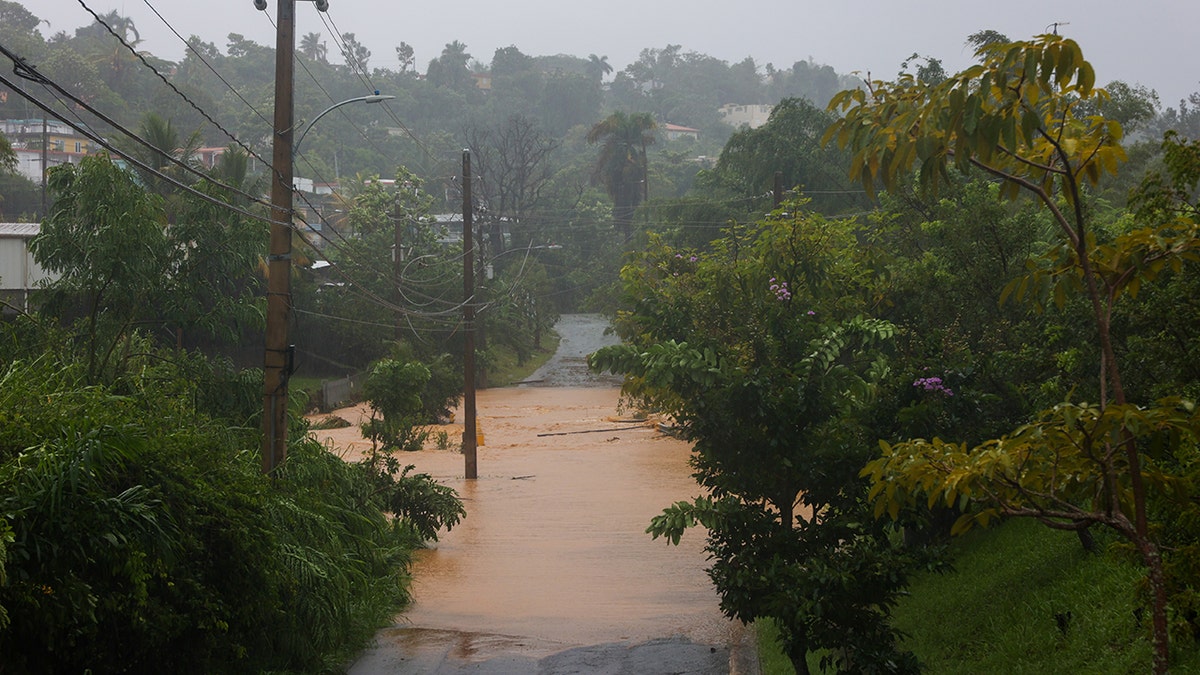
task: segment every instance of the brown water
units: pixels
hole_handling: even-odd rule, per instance
[[[689,473],[689,444],[659,434],[652,424],[631,429],[617,414],[618,388],[523,388],[488,389],[478,393],[479,427],[486,438],[478,453],[479,479],[463,480],[463,456],[455,451],[428,449],[399,457],[457,490],[465,503],[468,517],[430,550],[419,552],[414,569],[413,603],[392,628],[379,633],[378,644],[355,665],[351,672],[458,672],[451,664],[508,663],[470,672],[534,672],[530,661],[573,647],[617,642],[632,644],[668,638],[726,649],[741,631],[721,615],[716,594],[706,574],[702,531],[689,532],[676,548],[643,533],[651,518],[672,502],[693,497],[699,491]],[[353,453],[368,447],[353,428],[320,433],[334,444]],[[361,409],[348,409],[337,413],[354,423]],[[574,666],[560,672],[593,672],[590,667]],[[604,432],[546,436],[540,434],[604,430]],[[448,427],[451,438],[457,442],[462,428]]]

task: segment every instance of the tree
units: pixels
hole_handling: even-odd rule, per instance
[[[722,151],[712,176],[735,194],[742,197],[764,194],[773,188],[775,174],[779,173],[784,189],[797,188],[802,194],[809,190],[815,193],[809,206],[829,215],[850,206],[862,204],[863,198],[852,194],[854,185],[845,178],[845,154],[833,148],[824,147],[821,142],[822,133],[834,120],[833,116],[804,99],[789,98],[782,101],[773,109],[767,124],[755,129],[744,129],[734,134]]]
[[[363,391],[371,409],[371,418],[362,425],[362,434],[380,446],[384,454],[393,450],[415,451],[421,449],[429,431],[419,426],[423,421],[420,416],[424,408],[420,393],[431,379],[429,368],[418,362],[403,362],[391,359],[385,359],[372,364]]]
[[[830,104],[844,113],[825,135],[855,152],[850,174],[871,191],[877,183],[891,190],[916,166],[921,181],[932,186],[945,179],[950,166],[979,169],[1001,181],[1001,194],[1014,198],[1027,191],[1047,209],[1063,240],[1028,275],[1008,287],[1004,295],[1052,300],[1060,308],[1076,293],[1089,307],[1099,359],[1094,404],[1063,401],[1007,435],[972,447],[933,439],[881,445],[884,453],[863,471],[876,483],[871,491],[879,512],[895,514],[922,494],[932,503],[973,499],[987,505],[960,518],[957,531],[1000,515],[1033,517],[1054,528],[1078,530],[1097,523],[1111,528],[1135,547],[1145,565],[1153,600],[1154,672],[1167,672],[1169,656],[1167,598],[1160,542],[1148,519],[1149,491],[1175,485],[1163,456],[1193,445],[1200,434],[1200,422],[1191,403],[1169,398],[1141,406],[1127,400],[1119,356],[1113,346],[1112,317],[1119,299],[1136,296],[1141,286],[1199,256],[1200,241],[1197,222],[1187,219],[1128,229],[1107,242],[1099,241],[1085,204],[1085,186],[1116,170],[1123,157],[1121,124],[1100,116],[1078,114],[1081,103],[1107,100],[1107,93],[1094,87],[1095,73],[1075,42],[1055,35],[1043,35],[1031,41],[985,45],[976,53],[982,62],[935,86],[904,75],[895,83],[872,82],[867,90],[843,91]]]
[[[17,156],[6,136],[0,132],[0,174],[12,173],[16,171],[18,164]]]
[[[414,52],[414,48],[406,42],[402,42],[395,49],[400,66],[400,72],[405,73],[414,66],[415,59]]]
[[[129,153],[148,166],[149,170],[137,168],[144,184],[154,192],[166,198],[177,194],[175,186],[160,176],[165,176],[186,184],[195,182],[195,177],[176,163],[193,163],[192,157],[203,142],[199,131],[192,132],[186,139],[182,138],[172,121],[161,117],[152,111],[144,115],[139,125],[139,136],[149,144],[151,148],[132,141],[128,143]]]
[[[347,67],[353,72],[366,74],[368,72],[367,68],[371,52],[357,40],[354,33],[344,33],[341,37],[343,48],[343,55]]]
[[[593,171],[593,180],[603,185],[613,201],[613,223],[626,241],[631,237],[633,216],[637,206],[648,196],[648,163],[646,155],[646,146],[654,143],[656,124],[649,113],[638,113],[628,114],[618,111],[592,127],[587,136],[588,144],[601,143],[601,150]]]
[[[456,40],[445,45],[444,49],[439,57],[431,61],[427,70],[426,77],[431,84],[462,92],[473,86],[471,75],[468,65],[471,58],[466,45]]]
[[[887,372],[884,350],[894,331],[889,323],[863,316],[872,283],[858,252],[854,228],[804,211],[802,202],[789,202],[754,229],[730,232],[708,255],[673,250],[656,238],[622,270],[624,307],[615,326],[626,344],[601,350],[590,358],[591,367],[626,374],[625,393],[638,403],[667,414],[694,443],[692,464],[705,496],[671,505],[646,530],[675,544],[690,525],[707,527],[712,576],[727,616],[746,622],[769,617],[780,627],[781,644],[798,673],[807,673],[810,652],[829,650],[822,662],[842,673],[915,671],[915,659],[900,649],[886,617],[902,588],[915,555],[889,540],[889,527],[871,518],[858,470],[872,448],[860,416],[872,405],[874,388]]]
[[[534,120],[515,114],[493,128],[470,128],[466,134],[469,146],[474,152],[473,163],[479,176],[483,179],[477,193],[487,209],[486,217],[481,218],[481,227],[491,226],[491,246],[493,256],[503,254],[506,247],[503,240],[502,227],[507,223],[514,237],[521,238],[514,244],[518,247],[535,244],[536,222],[530,222],[543,199],[542,193],[553,174],[553,154],[560,144],[544,134]]]
[[[160,283],[164,294],[163,303],[156,311],[176,330],[177,345],[184,345],[184,336],[192,338],[192,346],[202,339],[233,344],[248,331],[260,330],[263,324],[261,300],[265,290],[259,267],[263,251],[267,250],[268,229],[265,223],[242,215],[214,202],[226,202],[246,210],[249,206],[249,198],[230,194],[207,179],[195,184],[194,189],[211,197],[213,202],[190,196],[182,201],[166,234],[168,241],[167,275]],[[242,151],[232,147],[227,149],[210,175],[228,185],[248,191],[264,188],[265,181],[249,179],[247,175],[248,156]]]
[[[144,316],[145,309],[158,303],[165,273],[168,246],[160,200],[144,191],[106,156],[86,157],[78,167],[68,164],[51,169],[48,186],[56,196],[53,209],[30,248],[39,265],[59,275],[48,289],[52,295],[51,309],[67,310],[77,305],[83,316],[83,346],[89,379],[95,381],[110,370],[116,348],[126,342],[135,321]]]
[[[45,46],[43,37],[39,30],[42,23],[50,23],[36,16],[20,3],[7,0],[0,0],[0,43],[36,64],[42,57],[42,50]]]
[[[589,77],[598,82],[602,81],[602,78],[613,72],[613,68],[608,62],[608,56],[598,56],[595,54],[590,54],[588,58],[587,69]]]
[[[299,47],[299,52],[306,58],[314,62],[326,63],[328,50],[327,45],[321,39],[321,33],[312,32],[304,35],[301,40]]]

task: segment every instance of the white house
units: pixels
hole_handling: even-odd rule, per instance
[[[752,129],[758,128],[767,122],[774,106],[769,104],[757,104],[749,105],[727,104],[720,107],[718,111],[722,121],[736,128],[740,128],[745,125]]]
[[[40,225],[35,223],[0,223],[0,314],[11,314],[28,309],[30,292],[39,287],[39,282],[51,279],[55,276],[42,269],[34,260],[29,251],[29,241],[40,232]]]

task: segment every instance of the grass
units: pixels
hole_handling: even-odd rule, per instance
[[[561,339],[557,333],[549,332],[543,336],[542,348],[535,350],[529,359],[523,364],[518,364],[515,352],[498,349],[492,350],[493,360],[489,365],[488,374],[488,387],[501,387],[513,385],[526,379],[553,356]]]
[[[952,549],[954,571],[918,576],[894,613],[895,625],[907,635],[904,645],[919,657],[927,674],[1001,673],[1014,674],[1068,673],[1115,674],[1151,672],[1148,617],[1139,624],[1135,617],[1134,587],[1144,575],[1141,566],[1111,554],[1092,555],[1085,553],[1073,533],[1052,530],[1030,520],[1015,520],[990,530],[976,531],[956,541]],[[763,674],[773,675],[793,672],[785,657],[776,662],[770,652],[778,653],[770,627],[760,627],[760,652],[764,653]],[[1172,673],[1200,673],[1200,650],[1193,648],[1172,652]],[[1070,614],[1062,629],[1059,619]]]

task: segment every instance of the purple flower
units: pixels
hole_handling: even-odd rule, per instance
[[[811,316],[815,316],[815,311],[811,310],[810,309],[807,313],[807,315]]]
[[[694,255],[689,258],[689,262],[697,262],[698,258]]]
[[[918,378],[913,382],[913,386],[921,388],[926,392],[943,394],[949,397],[954,396],[954,392],[949,388],[944,385],[942,378],[934,376],[930,377]]]

